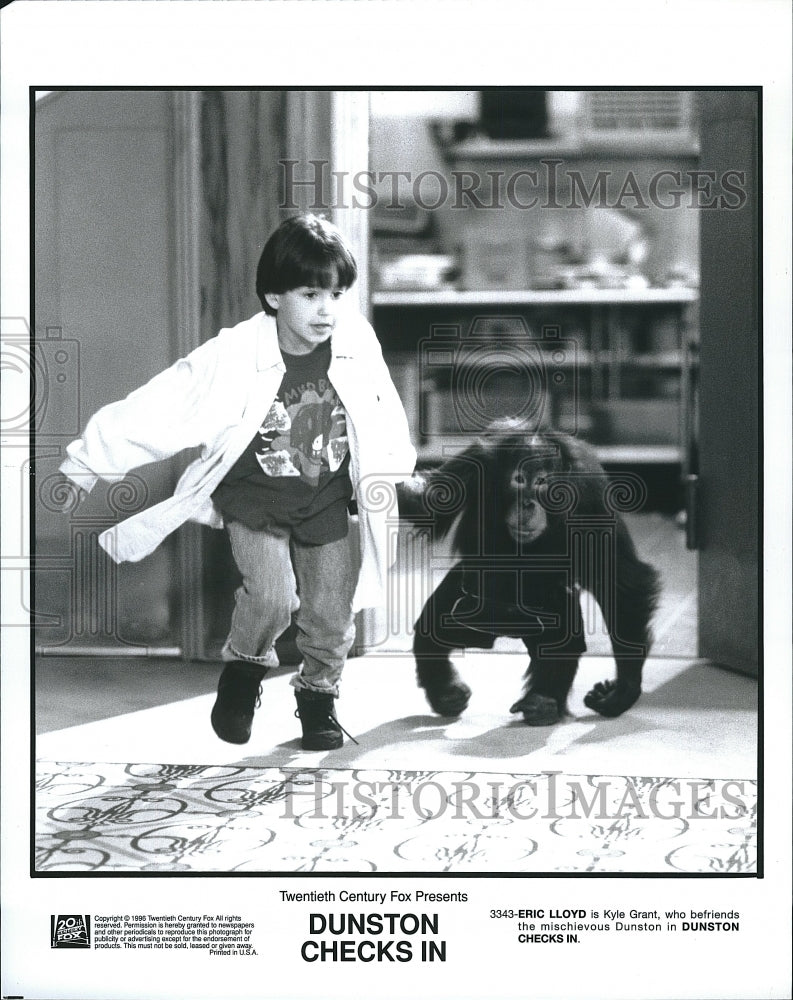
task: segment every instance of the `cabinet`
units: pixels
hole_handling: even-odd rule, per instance
[[[607,289],[597,288],[503,291],[377,291],[371,297],[374,323],[395,382],[404,402],[422,461],[434,461],[466,446],[493,418],[518,415],[535,427],[567,431],[593,443],[605,464],[677,465],[685,475],[689,467],[693,436],[693,394],[696,358],[696,289],[682,288]]]

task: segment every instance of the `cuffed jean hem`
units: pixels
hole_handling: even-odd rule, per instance
[[[222,649],[221,654],[222,662],[242,661],[250,663],[257,666],[269,668],[279,666],[279,660],[274,648],[272,648],[265,654],[261,656],[257,656],[241,653],[227,640]]]
[[[339,698],[339,683],[324,682],[312,683],[306,681],[302,674],[298,673],[290,679],[290,684],[297,690],[306,690],[324,694],[330,694],[335,698]]]

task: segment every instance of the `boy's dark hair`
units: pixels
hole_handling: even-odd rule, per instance
[[[276,311],[265,300],[266,293],[279,294],[301,287],[334,288],[348,289],[357,279],[357,265],[353,255],[340,231],[325,218],[310,214],[289,218],[278,227],[265,244],[257,267],[256,292],[267,315],[275,315]]]

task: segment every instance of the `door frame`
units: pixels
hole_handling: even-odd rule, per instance
[[[759,161],[761,125],[759,88],[753,90],[700,92],[700,169],[716,179],[709,200],[722,207],[700,209],[701,282],[698,393],[697,545],[699,552],[699,656],[713,663],[757,677],[761,664],[763,467],[762,296],[760,261],[760,221],[761,199]],[[720,184],[730,170],[745,194],[743,202]]]

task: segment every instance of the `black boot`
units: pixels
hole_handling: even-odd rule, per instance
[[[261,667],[240,660],[227,663],[219,679],[216,701],[211,712],[211,724],[218,737],[228,743],[237,744],[247,743],[250,738],[254,712],[260,706],[261,682],[269,668]]]
[[[296,689],[295,694],[297,705],[295,715],[300,719],[303,732],[301,745],[303,750],[327,750],[340,748],[343,744],[343,733],[349,736],[338,721],[335,712],[335,699],[333,695],[306,689]],[[350,736],[354,743],[358,742]]]

